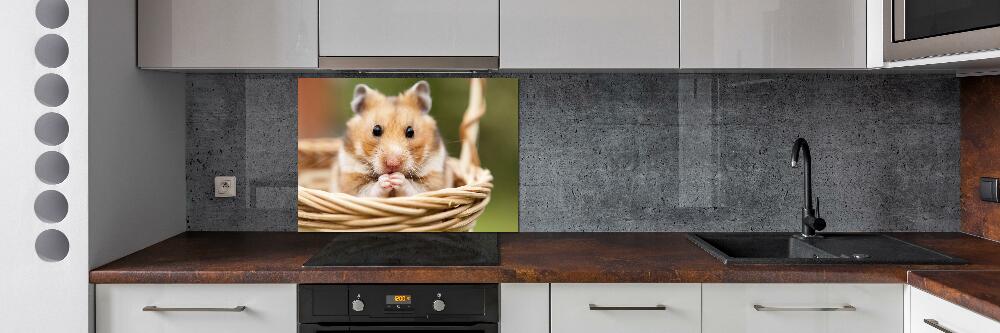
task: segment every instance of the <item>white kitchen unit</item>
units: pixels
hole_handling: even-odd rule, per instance
[[[500,287],[500,330],[504,333],[549,333],[549,283],[502,283]]]
[[[810,68],[823,69],[880,67],[882,59],[881,0],[804,0],[794,1],[772,0],[681,0],[680,66],[687,69],[744,68]]]
[[[173,73],[142,71],[136,65],[136,5],[134,1],[107,0],[35,0],[6,2],[0,13],[0,38],[8,49],[3,56],[6,71],[0,82],[4,95],[0,137],[4,144],[4,163],[0,163],[0,180],[4,185],[0,198],[6,229],[0,236],[0,264],[9,269],[0,275],[0,320],[3,332],[88,332],[93,326],[93,286],[88,283],[88,271],[185,230],[185,140],[184,75]]]
[[[626,283],[594,284],[557,283],[551,285],[551,332],[599,333],[614,332],[648,332],[667,331],[677,333],[695,333],[701,331],[701,284],[632,284]]]
[[[275,69],[317,68],[317,27],[318,21],[317,0],[138,0],[138,55],[140,67],[150,69],[196,69],[200,68]]]
[[[703,333],[761,332],[776,333],[785,332],[808,333],[863,332],[903,332],[903,300],[905,286],[901,284],[703,284]]]
[[[909,329],[909,333],[991,333],[1000,332],[1000,323],[957,305],[944,300],[914,287],[907,287],[909,294]]]
[[[334,69],[392,68],[397,66],[423,69],[431,67],[455,68],[468,66],[473,67],[496,68],[499,52],[499,0],[371,0],[365,1],[343,0],[319,0],[319,51],[321,67]]]
[[[500,5],[500,67],[506,69],[560,68],[565,69],[674,69],[678,68],[679,24],[679,9],[678,0],[633,0],[611,1],[593,0],[503,0]]]
[[[200,333],[219,332],[264,333],[297,333],[296,309],[297,305],[295,284],[102,284],[96,286],[96,333],[171,332]]]
[[[4,227],[0,235],[0,263],[4,268],[0,276],[0,332],[85,332],[88,324],[88,147],[88,79],[101,73],[88,73],[88,0],[68,0],[64,1],[4,1],[0,16],[0,39],[4,43],[3,61],[4,75],[0,76],[0,88],[3,92],[3,102],[0,111],[0,141],[4,147],[0,173],[0,210]]]

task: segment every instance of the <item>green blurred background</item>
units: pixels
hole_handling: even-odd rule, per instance
[[[518,137],[518,80],[509,78],[486,78],[485,95],[487,110],[480,123],[479,152],[483,167],[489,169],[494,177],[494,188],[489,205],[478,220],[474,232],[518,232],[518,166],[519,162]],[[431,89],[432,106],[430,114],[436,121],[450,156],[457,157],[461,151],[458,130],[463,115],[468,105],[470,83],[468,78],[303,78],[299,80],[322,80],[329,99],[322,103],[327,110],[330,126],[324,135],[335,137],[341,136],[346,122],[353,114],[349,107],[355,85],[363,83],[387,96],[395,96],[421,80],[427,81]],[[309,98],[300,93],[300,98]]]

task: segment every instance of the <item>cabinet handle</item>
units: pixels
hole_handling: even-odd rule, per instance
[[[178,307],[172,308],[153,306],[146,306],[142,308],[142,311],[153,312],[242,312],[246,310],[246,306],[237,306],[230,308],[205,308],[183,307]]]
[[[631,310],[648,311],[663,310],[667,310],[667,307],[665,305],[645,306],[601,306],[593,304],[589,304],[589,309],[596,311],[608,311]]]
[[[944,327],[936,320],[934,319],[924,319],[923,322],[928,325],[942,332],[947,333],[955,333],[955,332]]]
[[[757,311],[810,311],[814,312],[819,311],[856,311],[855,307],[851,305],[846,305],[839,307],[771,307],[754,304],[753,308]]]

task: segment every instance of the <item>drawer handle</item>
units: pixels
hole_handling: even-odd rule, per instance
[[[667,310],[667,307],[665,305],[645,306],[601,306],[593,304],[589,304],[589,309],[596,311],[617,311],[621,310],[638,311],[646,311]]]
[[[230,308],[205,308],[183,307],[176,307],[172,308],[153,306],[146,306],[142,308],[142,311],[153,312],[242,312],[246,310],[246,306],[237,306]]]
[[[942,332],[949,333],[956,333],[953,331],[948,329],[941,325],[940,324],[937,320],[933,319],[924,319],[923,322],[928,325]]]
[[[771,307],[754,304],[756,305],[753,306],[756,311],[809,311],[813,312],[822,311],[856,311],[855,307],[851,305],[847,305],[840,307]]]

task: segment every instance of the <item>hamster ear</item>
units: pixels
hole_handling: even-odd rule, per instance
[[[370,87],[364,84],[359,84],[355,86],[353,98],[351,102],[351,108],[354,113],[358,114],[362,112],[365,105],[365,100],[368,96],[369,92],[374,91]]]
[[[408,89],[405,94],[406,96],[413,97],[418,106],[422,112],[426,113],[430,111],[431,107],[431,103],[430,88],[429,84],[425,81],[421,80]]]

